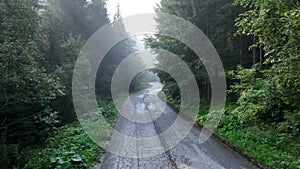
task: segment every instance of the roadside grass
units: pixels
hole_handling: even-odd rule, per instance
[[[256,127],[234,128],[229,130],[224,127],[218,129],[217,133],[233,147],[244,154],[250,157],[260,164],[264,165],[264,168],[280,169],[300,169],[299,148],[299,138],[295,138],[290,140],[283,141],[285,138],[280,138],[278,132],[270,127],[266,125],[264,129]],[[293,147],[293,150],[286,147]]]
[[[97,145],[93,142],[85,132],[79,123],[80,122],[73,122],[75,123],[65,125],[55,130],[53,135],[47,139],[44,146],[37,145],[35,148],[31,147],[29,151],[27,147],[27,155],[29,156],[27,162],[23,168],[28,169],[70,169],[83,169],[88,168],[98,161],[105,151],[104,148]],[[101,112],[107,122],[111,124],[115,122],[117,115],[116,111],[113,104],[111,100],[103,99],[99,101],[100,107],[98,112]]]
[[[36,149],[32,155],[31,159],[27,163],[24,168],[28,168],[28,169],[32,168],[39,169],[54,168],[58,169],[67,168],[87,168],[99,159],[99,155],[103,153],[104,151],[101,147],[97,146],[85,133],[81,127],[78,122],[77,123],[69,124],[64,126],[60,128],[55,132],[55,136],[51,137],[47,139],[45,147],[41,149]]]
[[[228,101],[225,109],[223,118],[219,124],[218,129],[214,132],[221,137],[222,141],[226,142],[230,146],[237,151],[250,158],[262,168],[279,169],[300,169],[300,136],[296,136],[289,133],[280,132],[275,124],[263,124],[247,125],[237,121],[236,117],[232,114],[233,110],[237,107],[235,103]],[[209,103],[201,100],[200,106],[199,113],[196,119],[199,125],[203,125],[206,119],[209,107]],[[175,108],[179,109],[180,105],[179,101],[169,97],[162,98],[163,94],[160,93],[161,98],[169,103],[168,104]]]

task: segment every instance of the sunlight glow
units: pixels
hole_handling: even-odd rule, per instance
[[[108,0],[107,3],[107,8],[110,20],[113,20],[113,17],[116,12],[117,6],[119,4],[122,17],[124,17],[137,14],[146,13],[154,13],[154,8],[157,6],[155,5],[161,1],[162,0]]]

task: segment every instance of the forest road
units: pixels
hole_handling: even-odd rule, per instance
[[[117,144],[110,142],[108,149],[119,150],[121,154],[128,151],[132,158],[116,155],[107,151],[101,160],[101,164],[95,167],[98,169],[257,169],[259,168],[244,157],[233,150],[213,136],[209,138],[209,140],[202,144],[198,142],[201,129],[195,125],[181,142],[171,149],[151,157],[147,157],[148,153],[144,150],[140,150],[139,147],[145,147],[148,145],[138,145],[130,147],[128,143],[122,143],[122,141]],[[135,122],[126,118],[122,115],[119,116],[115,125],[115,130],[125,136],[137,138],[149,137],[160,134],[168,129],[173,124],[177,117],[179,118],[178,114],[169,106],[165,106],[162,113],[153,114],[149,111],[142,111],[144,110],[153,109],[154,105],[166,105],[163,101],[158,98],[157,94],[162,88],[161,84],[157,83],[151,83],[152,87],[134,94],[130,95],[131,104],[135,106],[136,109],[141,110],[137,113],[145,113],[142,117],[150,117],[154,119],[154,121],[143,123]],[[164,148],[164,138],[160,138],[156,144],[157,145],[149,145],[149,152],[156,152],[151,150]],[[137,156],[133,156],[135,152]]]

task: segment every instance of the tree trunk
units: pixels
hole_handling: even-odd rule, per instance
[[[258,59],[258,52],[256,47],[254,47],[252,48],[253,54],[253,65],[255,65],[257,63]],[[257,37],[255,36],[253,36],[253,44],[256,44],[257,40]]]
[[[209,39],[209,15],[208,11],[206,13],[206,35]],[[209,4],[209,1],[207,1],[206,8],[206,10],[208,10]]]
[[[263,45],[260,45],[260,67],[262,68],[263,67],[264,59],[264,54]]]

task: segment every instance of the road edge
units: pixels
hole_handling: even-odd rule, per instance
[[[212,136],[227,146],[234,151],[242,156],[250,162],[258,167],[262,169],[271,169],[258,162],[256,160],[245,153],[232,145],[231,143],[224,139],[214,131],[213,132]],[[179,110],[174,106],[170,104],[170,103],[165,100],[158,94],[159,99],[166,103],[172,110],[178,114],[179,114]],[[194,126],[198,128],[198,129],[202,129],[204,127],[196,121],[195,120]],[[184,115],[184,113],[180,115],[186,116],[184,117],[193,120],[195,119],[192,119],[188,116]]]

